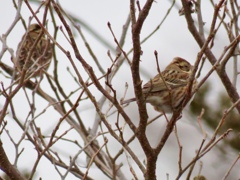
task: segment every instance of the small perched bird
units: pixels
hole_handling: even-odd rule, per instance
[[[192,71],[193,67],[191,64],[184,59],[179,57],[175,57],[171,63],[159,74],[149,81],[144,85],[142,90],[145,97],[147,103],[149,103],[153,106],[155,110],[164,113],[171,113],[175,109],[182,105],[182,103],[187,93],[188,84],[190,75]],[[120,104],[127,104],[133,101],[136,101],[136,98],[132,98],[124,101]],[[196,88],[197,80],[195,79],[193,83],[192,90]]]
[[[27,72],[27,73],[33,77],[39,76],[41,75],[43,70],[47,70],[50,64],[52,58],[53,52],[53,45],[50,41],[46,39],[45,35],[42,31],[41,26],[37,24],[31,24],[28,29],[26,33],[23,36],[21,41],[18,45],[18,49],[17,50],[15,64],[19,72],[22,72],[24,66],[26,66]],[[33,44],[37,41],[38,41],[36,45]]]

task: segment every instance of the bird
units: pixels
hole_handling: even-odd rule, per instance
[[[53,43],[50,42],[45,36],[40,25],[35,23],[30,25],[26,32],[22,37],[22,39],[18,45],[16,53],[16,58],[15,63],[17,70],[21,73],[24,67],[25,65],[26,67],[27,73],[32,77],[36,77],[41,75],[44,70],[47,70],[50,64],[53,54]],[[36,42],[36,45],[33,44]]]
[[[187,94],[188,84],[191,74],[193,67],[188,61],[180,57],[175,57],[171,63],[160,73],[156,75],[153,79],[151,79],[143,86],[142,90],[146,103],[150,103],[156,111],[163,113],[172,113],[173,111],[181,106]],[[136,101],[136,98],[132,98],[127,100],[122,101],[121,104],[128,104],[131,102]],[[192,88],[192,92],[196,88],[197,84],[196,78],[194,78]]]

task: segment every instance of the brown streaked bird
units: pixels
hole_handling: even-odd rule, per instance
[[[152,79],[144,85],[142,90],[145,97],[147,103],[149,103],[153,106],[155,110],[163,113],[171,113],[175,109],[181,106],[184,99],[187,93],[189,78],[191,74],[193,67],[189,62],[184,59],[179,57],[175,57],[171,63],[166,67],[164,71],[157,75]],[[120,104],[127,104],[133,101],[136,101],[136,98],[132,98],[124,101]],[[192,90],[196,89],[197,81],[195,78],[192,86]]]
[[[46,39],[45,35],[42,31],[41,26],[37,24],[31,24],[28,29],[26,33],[23,36],[21,41],[18,45],[18,47],[16,55],[16,62],[15,64],[19,72],[22,72],[24,66],[26,66],[27,70],[27,74],[33,76],[31,77],[35,77],[41,75],[44,70],[47,70],[50,64],[52,58],[53,52],[53,45],[50,41]],[[38,41],[35,47],[34,43],[38,40]],[[33,48],[32,52],[31,53],[31,48]],[[39,40],[39,38],[40,34],[41,36]],[[30,56],[30,58],[27,57]]]

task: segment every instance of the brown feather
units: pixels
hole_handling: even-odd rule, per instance
[[[50,41],[46,39],[44,34],[41,35],[41,28],[38,24],[31,24],[28,30],[23,36],[21,41],[18,46],[17,52],[16,65],[19,72],[23,71],[22,70],[25,65],[27,69],[27,73],[33,73],[33,76],[38,76],[43,69],[47,70],[50,64],[52,58],[53,52],[53,45]],[[31,50],[33,47],[36,40],[38,40],[39,36],[40,34],[41,36],[39,40],[34,48],[31,52]],[[29,59],[28,61],[27,59],[30,54],[30,53],[32,53]]]
[[[167,113],[172,112],[173,109],[179,107],[179,106],[185,97],[188,83],[190,74],[191,74],[193,68],[190,63],[183,59],[184,58],[177,57],[173,59],[173,60],[162,72],[149,81],[144,85],[142,90],[147,102],[154,106],[155,110]],[[136,98],[131,98],[133,99],[126,100],[121,103],[123,104],[129,103],[136,100]],[[195,88],[197,83],[196,79],[193,84],[193,88]]]

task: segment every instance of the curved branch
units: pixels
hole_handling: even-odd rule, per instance
[[[188,28],[192,35],[195,39],[201,49],[205,45],[205,41],[201,38],[201,36],[195,27],[193,19],[191,15],[191,11],[186,0],[181,0],[182,2],[183,7],[185,11],[185,16],[188,26]],[[216,71],[222,82],[227,92],[229,97],[230,97],[232,102],[235,103],[240,98],[239,95],[234,86],[231,82],[224,68],[216,68]],[[218,13],[223,4],[225,0],[221,0],[215,7],[214,15],[213,18],[211,28],[208,39],[212,37],[214,34],[214,30]],[[208,46],[205,46],[203,50],[203,51],[206,55],[212,65],[213,65],[217,62],[217,58],[216,58],[211,50]],[[240,115],[240,104],[239,102],[236,106],[236,108]],[[238,39],[238,43],[240,40],[240,36]]]

